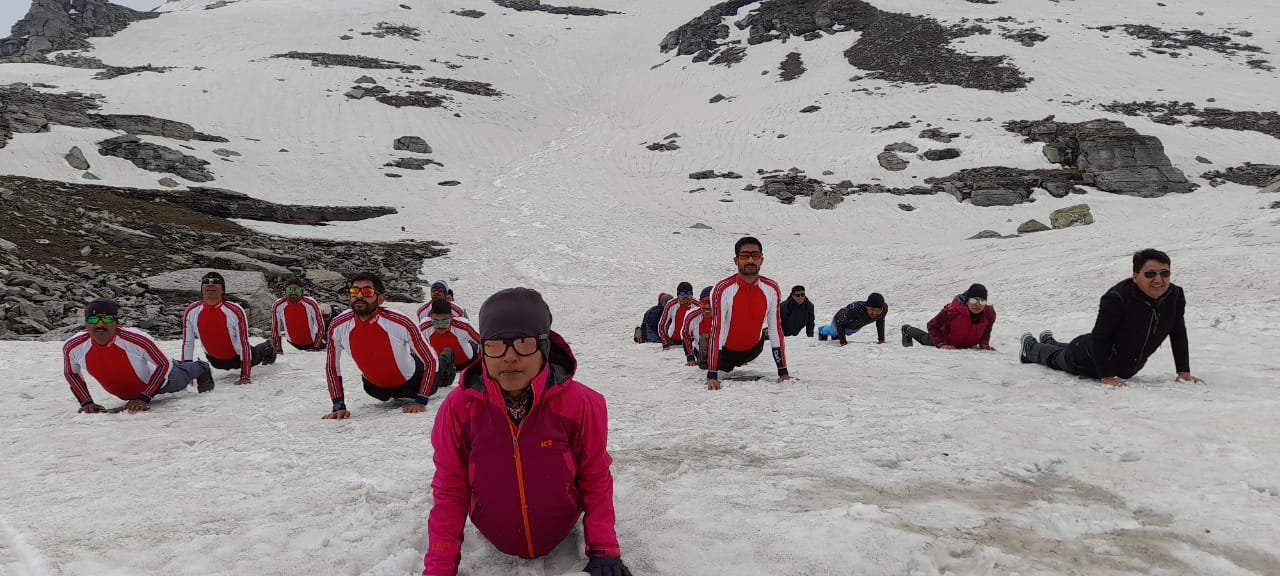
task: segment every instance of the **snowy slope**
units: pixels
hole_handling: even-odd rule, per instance
[[[1153,99],[1193,101],[1242,110],[1274,109],[1277,77],[1204,50],[1182,59],[1130,58],[1139,41],[1085,28],[1120,23],[1251,30],[1253,43],[1280,54],[1280,29],[1267,1],[1166,1],[1166,8],[1093,0],[1053,2],[876,1],[879,7],[941,18],[1010,15],[1039,27],[1051,39],[1030,49],[992,35],[967,38],[960,45],[978,54],[1007,54],[1035,82],[1008,94],[862,81],[888,95],[849,93],[854,70],[841,58],[854,33],[805,42],[759,44],[734,68],[711,67],[657,52],[662,36],[707,8],[690,0],[577,1],[626,13],[597,19],[514,12],[483,2],[357,3],[328,0],[243,0],[214,11],[184,0],[164,6],[170,13],[95,42],[94,55],[111,64],[176,66],[174,71],[91,81],[92,71],[32,65],[0,65],[0,82],[39,82],[106,95],[107,111],[168,117],[232,139],[228,144],[189,142],[203,158],[217,146],[244,154],[213,166],[217,185],[280,202],[395,205],[400,215],[327,227],[323,234],[364,239],[423,238],[451,242],[449,257],[428,262],[423,279],[445,277],[472,310],[494,289],[521,284],[541,289],[581,362],[580,378],[610,399],[620,541],[635,574],[1280,574],[1280,456],[1275,389],[1280,373],[1269,346],[1279,334],[1280,216],[1253,189],[1230,185],[1157,200],[1098,193],[994,209],[958,204],[949,196],[852,196],[833,211],[817,211],[741,190],[758,168],[790,168],[899,187],[976,165],[1050,167],[1038,150],[998,126],[1010,119],[1115,117],[1163,141],[1170,158],[1189,175],[1246,162],[1276,162],[1280,141],[1257,133],[1168,126],[1090,109],[1090,104]],[[11,422],[0,450],[0,574],[412,574],[420,571],[431,473],[428,414],[408,416],[360,397],[350,422],[320,421],[328,406],[320,357],[291,353],[242,389],[223,378],[214,394],[167,399],[143,416],[76,416],[54,344],[0,342],[0,403]],[[658,292],[686,279],[701,287],[731,273],[731,244],[743,232],[764,239],[766,276],[807,287],[821,318],[877,289],[891,302],[889,345],[875,346],[864,333],[845,348],[788,340],[794,384],[730,381],[715,394],[676,355],[629,343],[630,329]],[[1166,248],[1188,297],[1193,370],[1208,386],[1173,384],[1169,353],[1162,349],[1127,390],[1112,390],[1017,363],[1017,337],[1050,327],[1062,338],[1090,328],[1100,293],[1128,274],[1128,253],[1147,246]],[[984,281],[999,312],[993,354],[900,348],[896,326],[922,323],[972,281]],[[93,153],[106,132],[58,128],[49,133],[17,135],[0,153],[0,172],[76,180],[60,154],[78,144],[107,184],[149,187],[159,175]],[[494,83],[501,99],[455,94],[449,110],[397,109],[341,95],[366,72],[376,78],[441,76]],[[870,130],[913,117],[965,134],[962,158],[885,173],[874,160],[886,143],[915,140],[913,130],[870,134]],[[468,532],[463,574],[565,574],[582,567],[572,542],[547,561],[511,562]],[[983,228],[1011,234],[1017,223],[1081,201],[1089,202],[1097,224],[1006,240],[963,241]],[[292,50],[357,54],[422,65],[421,73],[328,68],[268,56]],[[396,136],[424,136],[444,165],[390,180],[380,173]],[[421,42],[359,35],[381,20],[419,26]],[[777,64],[794,49],[810,71],[793,82],[777,82]],[[703,168],[743,173],[747,180],[691,181],[686,174]],[[659,153],[641,147],[677,131],[681,150]],[[278,234],[313,235],[313,228],[245,223]],[[448,14],[466,7],[489,12],[478,20]],[[711,106],[716,92],[736,98]],[[765,360],[747,371],[772,372]]]

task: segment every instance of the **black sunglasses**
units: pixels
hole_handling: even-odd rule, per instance
[[[1143,276],[1148,279],[1154,279],[1158,275],[1163,278],[1168,278],[1172,275],[1170,270],[1159,270],[1161,271],[1148,270],[1143,273]]]

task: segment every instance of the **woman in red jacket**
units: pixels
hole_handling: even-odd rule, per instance
[[[987,302],[988,292],[984,285],[975,283],[946,306],[927,324],[928,332],[904,324],[901,329],[903,347],[911,347],[914,341],[926,346],[933,346],[943,349],[956,349],[975,348],[994,351],[990,343],[991,332],[996,319],[996,311]]]
[[[608,421],[604,396],[573,379],[576,361],[567,343],[550,328],[552,315],[538,291],[513,287],[493,294],[481,307],[478,321],[484,361],[463,371],[461,385],[450,393],[438,410],[432,435],[435,470],[432,486],[434,501],[428,520],[429,545],[424,560],[423,576],[455,576],[461,560],[461,546],[467,517],[500,552],[524,558],[535,558],[548,554],[567,537],[582,517],[588,562],[583,571],[595,576],[631,576],[622,561],[616,536],[611,458],[606,449]]]

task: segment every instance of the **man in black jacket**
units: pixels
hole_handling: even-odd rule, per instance
[[[804,286],[796,285],[791,290],[790,297],[781,304],[780,308],[782,332],[784,336],[797,336],[803,328],[808,338],[814,336],[815,319],[814,306],[807,298]]]
[[[1162,344],[1167,336],[1170,340],[1179,381],[1203,383],[1190,373],[1189,348],[1184,315],[1186,302],[1182,289],[1170,282],[1170,257],[1162,251],[1146,249],[1133,254],[1133,276],[1117,284],[1103,295],[1093,331],[1075,338],[1069,345],[1054,341],[1052,331],[1043,331],[1038,342],[1029,332],[1022,336],[1021,362],[1037,363],[1066,372],[1098,379],[1105,384],[1118,387],[1125,386],[1124,380],[1139,372],[1147,360]]]

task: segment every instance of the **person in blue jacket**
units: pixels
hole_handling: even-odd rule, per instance
[[[667,302],[671,300],[673,296],[666,293],[660,293],[658,299],[658,304],[648,309],[643,316],[641,325],[636,327],[634,332],[633,341],[637,343],[661,343],[658,324],[659,325],[661,318],[662,312]]]

